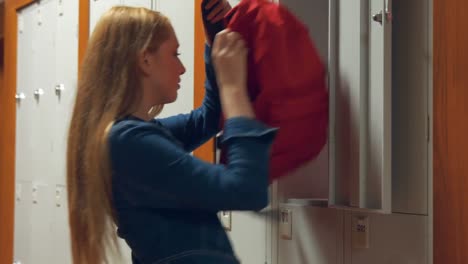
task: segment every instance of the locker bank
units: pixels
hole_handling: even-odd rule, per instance
[[[468,199],[466,194],[468,171],[468,108],[464,106],[468,97],[468,25],[463,15],[468,9],[468,2],[457,0],[272,0],[285,6],[305,24],[327,69],[329,96],[329,135],[327,144],[318,157],[269,186],[270,205],[260,212],[223,211],[218,214],[239,259],[245,264],[464,264],[468,262]],[[101,15],[114,5],[138,6],[160,11],[170,18],[180,42],[181,59],[186,69],[177,101],[165,107],[160,117],[188,112],[201,104],[203,98],[204,68],[203,53],[204,37],[199,0],[2,0],[0,4],[1,19],[0,120],[0,263],[43,264],[71,263],[66,186],[66,142],[80,64],[90,34]],[[217,162],[220,154],[214,141],[210,141],[192,154],[210,162]],[[124,241],[120,241],[124,263],[131,263],[130,252]],[[229,0],[233,7],[240,0]]]

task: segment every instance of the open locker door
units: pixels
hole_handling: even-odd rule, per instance
[[[331,0],[330,17],[330,50],[329,59],[330,81],[330,121],[329,206],[347,209],[391,213],[392,209],[391,200],[391,101],[391,35],[392,25],[391,0],[363,0],[359,1]]]

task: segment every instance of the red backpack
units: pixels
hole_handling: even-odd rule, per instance
[[[328,93],[326,83],[326,70],[310,37],[306,26],[285,7],[265,0],[243,0],[226,15],[224,22],[226,27],[241,34],[245,40],[249,49],[248,62],[248,89],[253,105],[257,119],[271,126],[280,128],[273,144],[270,162],[270,182],[298,168],[305,163],[313,159],[320,153],[327,141],[328,127]],[[222,149],[221,162],[226,164],[225,150]]]

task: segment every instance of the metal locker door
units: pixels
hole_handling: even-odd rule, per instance
[[[52,1],[42,1],[32,6],[34,15],[33,42],[33,82],[32,87],[33,91],[32,110],[29,121],[31,125],[30,137],[32,138],[34,148],[32,154],[34,158],[35,167],[35,171],[32,171],[32,181],[37,181],[45,183],[49,183],[54,181],[54,174],[53,163],[51,159],[54,145],[52,145],[53,133],[50,128],[53,127],[54,97],[55,61],[55,44],[56,18],[55,13],[57,0]]]
[[[16,109],[16,118],[15,171],[16,181],[24,180],[31,180],[32,172],[35,171],[32,154],[34,149],[33,138],[30,136],[32,129],[30,120],[33,109],[33,104],[34,100],[33,93],[33,66],[35,58],[32,51],[33,43],[34,16],[32,7],[28,7],[18,12],[18,33],[17,76]]]
[[[164,109],[159,117],[163,117],[183,113],[188,113],[193,109],[194,93],[194,42],[195,36],[194,27],[189,25],[193,25],[195,8],[194,1],[156,0],[155,10],[159,11],[170,18],[180,45],[179,52],[181,53],[180,58],[186,69],[185,74],[181,76],[181,88],[178,92],[178,97],[175,102],[165,106]]]
[[[385,213],[391,213],[391,27],[391,0],[363,0],[358,3],[349,1],[332,0],[330,44],[330,88],[331,92],[330,123],[330,206],[361,210],[370,210]]]
[[[341,263],[342,249],[341,241],[342,229],[342,215],[340,211],[321,207],[327,207],[328,203],[329,175],[329,166],[328,143],[316,158],[306,163],[298,169],[277,181],[279,215],[274,223],[279,233],[274,236],[277,241],[277,264],[283,264],[320,263],[335,264]],[[307,28],[314,45],[323,63],[327,65],[329,58],[330,0],[312,0],[308,1],[294,0],[279,0],[278,2],[288,8]]]
[[[66,181],[66,149],[67,145],[68,129],[73,108],[76,91],[78,72],[78,36],[77,32],[78,26],[78,1],[71,1],[59,0],[56,16],[58,21],[55,37],[56,44],[55,55],[55,60],[56,70],[53,90],[54,104],[54,132],[53,142],[54,147],[53,160],[53,165],[56,175],[54,183],[58,184],[65,185]]]
[[[24,264],[34,263],[31,256],[32,248],[34,247],[33,242],[31,238],[32,230],[31,220],[32,220],[31,212],[32,204],[32,185],[30,181],[16,181],[15,199],[15,203],[14,246],[14,260]]]
[[[300,167],[277,181],[278,189],[278,198],[282,203],[288,199],[328,199],[329,179],[329,165],[328,142],[317,157],[305,163]],[[329,54],[329,13],[330,7],[329,0],[313,0],[309,1],[295,0],[280,0],[279,3],[287,7],[306,27],[317,51],[324,65],[327,65]]]
[[[90,1],[90,33],[91,35],[95,26],[95,25],[102,15],[104,13],[109,10],[112,6],[120,5],[122,4],[122,0],[81,0],[84,1]]]
[[[33,35],[33,93],[34,99],[32,100],[33,110],[30,116],[31,127],[30,136],[33,140],[34,145],[34,149],[32,153],[35,163],[35,171],[31,171],[32,179],[32,193],[31,228],[30,240],[32,241],[32,245],[31,259],[36,263],[50,263],[54,252],[52,246],[52,225],[51,227],[53,211],[53,193],[50,186],[54,179],[54,169],[52,161],[52,153],[53,147],[52,142],[53,134],[50,128],[53,127],[54,97],[53,91],[55,78],[55,46],[56,16],[57,0],[52,0],[48,1],[42,1],[32,5],[34,22]]]
[[[16,137],[15,177],[16,185],[14,243],[14,259],[23,263],[33,263],[31,254],[34,247],[31,237],[32,231],[31,219],[32,194],[31,190],[32,188],[31,181],[36,170],[34,150],[34,138],[31,136],[33,128],[32,120],[34,99],[33,93],[35,69],[34,69],[36,56],[34,55],[33,48],[35,37],[35,9],[33,5],[23,9],[18,12],[18,40],[17,87],[16,100],[17,104],[16,125]]]
[[[55,37],[56,44],[55,55],[55,64],[56,66],[54,88],[54,121],[53,132],[54,152],[52,157],[54,170],[56,174],[54,184],[54,196],[52,226],[52,248],[54,248],[53,263],[71,263],[71,249],[70,236],[68,224],[68,208],[66,190],[66,153],[68,130],[71,115],[76,91],[78,68],[78,1],[73,1],[59,0],[57,3],[57,11],[55,15],[57,19],[57,25]]]

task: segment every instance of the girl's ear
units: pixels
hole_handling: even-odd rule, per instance
[[[144,51],[140,53],[139,54],[137,59],[138,63],[138,66],[145,75],[149,75],[151,71],[151,63],[150,58],[149,60],[150,55],[148,51]]]

